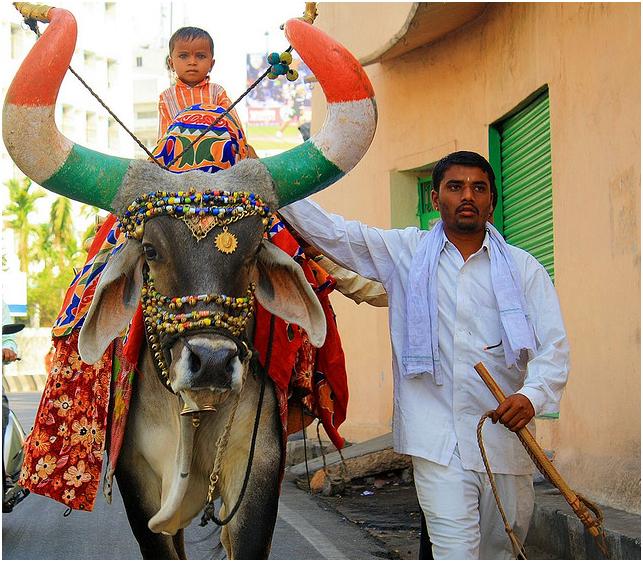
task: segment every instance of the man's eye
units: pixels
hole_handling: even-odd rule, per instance
[[[153,261],[157,259],[158,255],[156,249],[152,246],[148,244],[147,244],[143,246],[143,248],[145,259],[149,261]]]
[[[459,190],[461,186],[458,184],[448,184],[448,186],[447,186],[450,191],[457,191]]]
[[[476,185],[474,188],[477,192],[482,193],[486,192],[487,188],[486,185]]]

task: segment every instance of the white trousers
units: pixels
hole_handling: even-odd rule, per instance
[[[420,505],[424,513],[435,559],[488,560],[514,558],[511,544],[495,501],[487,474],[463,469],[457,447],[448,467],[417,457],[412,457],[416,490]],[[520,542],[524,543],[528,530],[534,503],[532,475],[518,476],[503,474],[494,474],[498,492],[507,518]]]

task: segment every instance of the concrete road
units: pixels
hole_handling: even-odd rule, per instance
[[[32,493],[9,514],[3,514],[2,527],[2,559],[82,559],[86,560],[105,559],[116,560],[141,558],[137,545],[130,530],[121,498],[115,487],[113,503],[108,506],[101,494],[92,513],[75,511],[64,518],[65,506],[47,498]],[[320,506],[314,498],[296,488],[291,482],[284,481],[278,519],[273,540],[271,559],[289,560],[300,559],[374,559],[388,557],[385,549],[371,537],[347,521],[334,511]],[[214,550],[218,540],[218,529],[211,523],[202,529],[196,521],[186,530],[186,550],[191,559],[209,559],[221,557],[222,552]],[[40,397],[39,393],[13,393],[8,395],[11,406],[27,432],[31,428]]]

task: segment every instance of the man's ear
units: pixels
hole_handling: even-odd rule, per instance
[[[171,71],[174,71],[173,60],[172,62],[171,56],[168,55],[166,60],[167,64]]]
[[[438,191],[434,189],[431,189],[431,198],[433,209],[438,210],[439,210],[439,206],[438,202],[439,198],[438,195]]]

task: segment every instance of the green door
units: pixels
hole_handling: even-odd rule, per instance
[[[430,230],[433,226],[440,218],[439,211],[433,209],[431,200],[432,180],[430,176],[426,178],[418,178],[418,207],[417,216],[418,216],[421,229]]]
[[[527,251],[539,260],[554,281],[552,186],[550,129],[550,117],[548,92],[544,92],[526,106],[493,127],[490,133],[490,156],[498,179],[500,203],[496,223],[501,230],[507,242]]]

